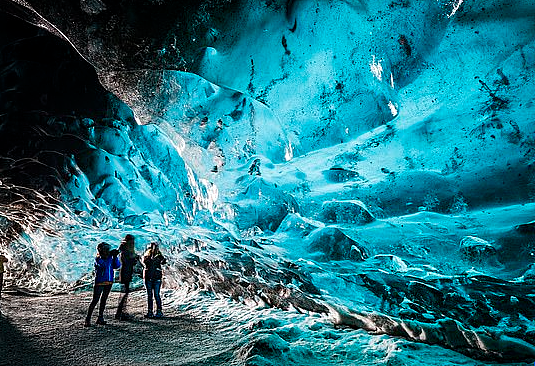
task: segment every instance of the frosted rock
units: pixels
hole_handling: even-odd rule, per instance
[[[278,335],[276,334],[265,334],[260,336],[245,347],[242,351],[242,357],[247,358],[247,359],[254,355],[271,356],[276,355],[280,355],[285,352],[289,350],[288,342],[287,342]]]
[[[520,280],[532,282],[535,282],[535,264],[531,264],[523,275],[523,276],[520,277]]]
[[[521,224],[515,227],[515,228],[519,233],[526,234],[535,234],[535,221],[531,221],[531,222],[523,224]]]
[[[331,223],[350,223],[362,225],[372,222],[376,219],[373,216],[368,210],[364,203],[359,200],[335,200],[323,203],[319,216],[323,221]]]
[[[90,128],[95,126],[95,121],[89,118],[83,118],[81,121],[81,125],[85,128]]]
[[[124,218],[123,223],[124,225],[135,226],[137,227],[142,226],[150,222],[150,218],[146,215],[131,215]]]
[[[256,226],[263,230],[275,231],[288,213],[294,213],[298,211],[298,205],[294,198],[289,194],[272,184],[257,176],[246,176],[241,183],[245,188],[236,198],[233,202],[236,215],[236,225],[241,230]]]
[[[496,254],[496,248],[489,242],[483,239],[473,236],[466,236],[461,240],[460,245],[460,250],[462,255],[467,259],[471,261],[480,261],[489,257]]]
[[[395,179],[388,179],[374,185],[368,194],[376,198],[380,201],[386,215],[396,215],[416,212],[417,211],[432,211],[439,212],[449,210],[449,203],[455,195],[453,188],[453,182],[447,177],[435,172],[425,171],[407,171],[396,175]],[[362,194],[366,193],[365,189]]]
[[[323,171],[323,175],[324,175],[326,179],[332,182],[345,182],[359,177],[359,174],[355,171],[349,170],[339,166],[335,166],[327,170]]]
[[[101,126],[94,129],[94,137],[95,144],[104,150],[111,154],[121,156],[126,155],[132,146],[133,145],[130,139],[126,133],[116,128],[112,128],[105,126]]]
[[[302,216],[297,213],[290,213],[284,218],[276,232],[280,232],[291,233],[303,237],[307,235],[312,231],[319,227],[323,226],[323,223],[312,220]]]
[[[321,261],[338,260],[349,260],[362,261],[368,257],[367,250],[354,240],[350,238],[339,229],[331,227],[327,227],[318,229],[312,232],[307,238],[306,244],[309,251]]]
[[[412,300],[422,304],[435,306],[439,306],[443,303],[444,295],[440,290],[435,287],[423,282],[417,281],[410,281],[407,288],[411,295]]]
[[[389,255],[381,254],[375,256],[367,261],[380,268],[395,272],[407,272],[408,268],[407,264],[399,257],[394,255]]]

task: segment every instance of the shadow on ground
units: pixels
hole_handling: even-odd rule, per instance
[[[54,356],[54,350],[49,348],[40,346],[37,341],[24,334],[11,322],[9,318],[2,314],[0,317],[0,366],[16,366],[20,365],[29,366],[66,366],[68,365]]]

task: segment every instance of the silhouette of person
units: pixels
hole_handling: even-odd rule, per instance
[[[8,260],[4,255],[0,254],[0,300],[2,296],[3,282],[3,278],[5,270],[4,263],[8,262]]]
[[[138,260],[138,256],[135,252],[135,239],[133,235],[127,234],[122,241],[119,248],[121,267],[119,273],[119,281],[122,286],[122,293],[120,297],[118,306],[115,318],[119,320],[131,320],[133,317],[126,312],[128,297],[130,290],[130,286],[133,276],[134,266]]]

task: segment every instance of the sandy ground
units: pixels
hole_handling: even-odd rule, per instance
[[[227,334],[208,322],[181,313],[179,309],[175,309],[164,306],[165,317],[161,319],[144,319],[145,303],[144,291],[133,292],[129,304],[129,312],[136,317],[133,321],[118,321],[112,318],[117,306],[119,294],[114,292],[110,295],[105,315],[108,324],[104,326],[93,325],[89,328],[82,327],[91,293],[62,295],[47,297],[33,297],[10,294],[3,294],[0,307],[0,366],[16,366],[20,365],[31,366],[121,365],[137,366],[142,365],[228,365],[232,357],[233,347],[233,334]]]

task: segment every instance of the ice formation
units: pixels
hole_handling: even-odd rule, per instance
[[[236,340],[235,361],[250,365],[309,364],[453,364],[479,365],[483,362],[531,362],[535,361],[534,246],[534,91],[535,49],[533,23],[535,8],[532,1],[333,1],[313,0],[291,1],[201,1],[141,0],[125,2],[98,0],[3,0],[0,77],[0,226],[2,233],[0,248],[10,257],[9,287],[45,293],[87,287],[91,279],[91,258],[98,241],[117,243],[126,232],[136,235],[141,243],[159,239],[171,260],[166,279],[174,304],[190,310],[194,305],[216,313],[244,336]],[[16,20],[12,14],[47,30],[58,38]]]

